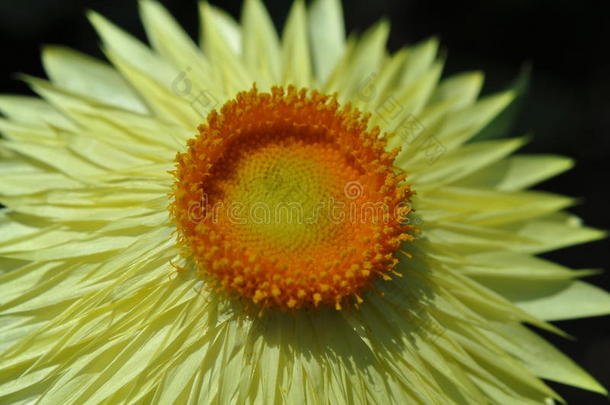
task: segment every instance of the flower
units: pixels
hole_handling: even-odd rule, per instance
[[[401,275],[392,269],[401,261],[396,256],[403,242],[414,238],[407,233],[414,230],[408,224],[410,186],[404,183],[405,175],[392,165],[399,149],[391,153],[386,152],[386,143],[377,130],[367,131],[368,118],[349,107],[340,110],[336,99],[315,92],[309,95],[290,86],[285,90],[273,86],[271,94],[261,94],[255,89],[237,94],[236,100],[223,105],[221,113],[212,112],[197,138],[188,142],[188,151],[178,155],[174,196],[171,210],[180,234],[179,244],[186,246],[186,255],[195,259],[197,271],[203,276],[214,275],[208,281],[266,308],[295,309],[330,304],[339,310],[349,297],[362,304],[359,293],[379,275],[389,280],[388,272]]]
[[[513,90],[478,99],[483,75],[469,72],[442,80],[435,38],[388,56],[385,47],[389,26],[382,21],[359,37],[345,38],[339,1],[316,0],[309,9],[295,1],[280,41],[260,0],[246,0],[241,24],[206,2],[200,5],[203,28],[200,50],[158,2],[141,1],[142,17],[152,50],[93,12],[89,15],[111,65],[61,47],[45,47],[42,58],[50,80],[25,77],[41,98],[2,95],[0,201],[7,208],[0,212],[0,317],[0,403],[105,403],[263,403],[355,404],[544,403],[560,398],[541,379],[556,381],[605,394],[603,386],[523,324],[566,335],[547,321],[610,313],[610,297],[603,291],[578,279],[593,271],[568,269],[534,256],[539,253],[604,237],[604,233],[581,225],[578,219],[564,211],[573,199],[525,189],[570,168],[572,161],[558,156],[511,156],[525,141],[520,139],[469,142],[513,100]],[[328,213],[359,214],[378,202],[383,210],[339,220]],[[299,221],[292,223],[286,211],[277,211],[287,203],[297,203]],[[333,201],[320,211],[317,202]]]

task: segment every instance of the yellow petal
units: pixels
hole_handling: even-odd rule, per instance
[[[446,154],[443,158],[432,163],[428,162],[427,166],[412,174],[408,179],[415,184],[424,186],[428,184],[435,187],[455,182],[468,175],[475,172],[486,172],[485,167],[512,153],[526,143],[526,139],[522,138],[512,138],[514,139],[496,141],[482,142],[467,145]],[[408,166],[403,167],[408,172],[414,171]],[[412,145],[416,147],[420,145]],[[424,149],[421,153],[425,153]]]
[[[0,95],[0,112],[13,121],[26,126],[48,128],[51,126],[67,129],[75,129],[74,124],[58,111],[45,101],[37,98],[24,96],[12,95]],[[36,114],[37,120],[32,120],[32,114]],[[51,130],[45,134],[52,135]]]
[[[441,102],[447,100],[451,101],[453,109],[461,109],[469,106],[475,103],[476,99],[479,95],[483,84],[484,76],[482,72],[474,71],[476,72],[465,72],[454,75],[442,81],[436,89],[431,99],[431,103]]]
[[[342,7],[340,0],[316,0],[311,6],[309,12],[309,33],[311,40],[313,62],[318,83],[323,85],[337,64],[345,48],[345,33]]]
[[[607,391],[592,377],[565,355],[543,339],[522,325],[514,324],[502,324],[496,323],[493,328],[494,332],[487,330],[481,330],[508,352],[517,358],[533,373],[539,377],[585,389],[607,395]]]
[[[211,61],[212,69],[216,78],[222,86],[227,98],[240,91],[248,89],[252,84],[253,78],[248,71],[244,68],[243,64],[238,55],[231,51],[230,46],[220,30],[220,25],[218,22],[218,10],[209,5],[206,1],[200,4],[200,10],[202,29],[202,44],[204,51]]]
[[[368,95],[361,92],[368,92],[366,87],[379,76],[386,52],[386,43],[389,33],[389,23],[386,21],[381,21],[366,31],[356,43],[355,47],[351,53],[345,55],[350,55],[349,60],[345,65],[339,65],[333,72],[325,86],[325,91],[330,92],[338,92],[340,100],[345,101],[352,100],[361,104],[367,102]]]
[[[113,68],[102,62],[71,49],[57,46],[48,46],[43,49],[42,57],[45,69],[52,82],[62,89],[74,92],[87,98],[91,98],[106,104],[144,114],[148,111],[145,105],[141,102],[121,76]]]
[[[309,43],[307,32],[307,19],[305,6],[302,0],[296,0],[293,4],[284,29],[282,45],[283,84],[287,85],[291,84],[300,87],[309,87],[312,83],[312,69],[310,56]]]
[[[261,86],[261,89],[268,89],[274,84],[280,82],[282,74],[282,63],[280,55],[280,44],[272,21],[260,0],[246,0],[244,6],[242,17],[244,43],[243,48],[244,62],[250,71],[254,72],[258,72],[256,79],[257,84]]]
[[[516,155],[504,159],[489,167],[484,171],[477,172],[459,181],[458,184],[473,187],[489,187],[507,191],[512,191],[527,188],[570,169],[574,166],[574,161],[570,158],[561,156],[547,155]]]

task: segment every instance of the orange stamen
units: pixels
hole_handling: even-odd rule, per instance
[[[368,116],[347,105],[342,108],[334,97],[311,91],[275,87],[267,94],[254,88],[225,103],[220,112],[213,111],[195,138],[189,140],[187,152],[177,154],[173,198],[170,210],[178,230],[179,240],[196,262],[198,273],[226,291],[247,299],[264,308],[277,307],[287,310],[328,305],[340,310],[346,302],[362,303],[360,292],[379,277],[388,278],[398,260],[394,257],[403,241],[412,239],[406,217],[410,210],[406,204],[413,193],[404,181],[404,174],[393,166],[394,152],[385,152],[386,142],[378,128],[368,129]]]

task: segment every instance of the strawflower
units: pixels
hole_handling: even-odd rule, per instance
[[[542,378],[606,394],[605,389],[572,361],[536,334],[532,327],[566,335],[548,321],[610,314],[609,294],[579,279],[594,271],[569,269],[535,256],[543,252],[601,238],[605,233],[584,226],[565,210],[574,199],[526,189],[572,167],[572,160],[557,156],[512,155],[527,139],[519,138],[472,142],[515,98],[515,90],[479,98],[484,75],[473,71],[441,79],[443,59],[438,56],[438,40],[431,39],[391,54],[385,49],[390,26],[384,20],[360,35],[345,36],[341,6],[338,0],[295,1],[280,39],[260,0],[245,0],[241,23],[207,3],[200,3],[201,40],[195,44],[157,1],[140,2],[142,18],[150,48],[93,12],[89,14],[110,64],[62,47],[45,46],[42,59],[49,79],[23,77],[40,97],[1,96],[0,202],[7,207],[0,212],[0,404],[542,404],[561,399]]]

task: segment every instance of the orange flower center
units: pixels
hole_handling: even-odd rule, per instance
[[[178,154],[173,198],[170,210],[178,229],[179,241],[194,260],[199,274],[231,294],[245,298],[264,308],[295,309],[330,304],[340,310],[345,302],[361,303],[360,292],[380,276],[387,279],[398,261],[396,256],[403,241],[412,239],[405,219],[410,210],[407,204],[412,193],[404,175],[392,165],[397,151],[385,152],[385,137],[380,137],[380,129],[367,130],[368,118],[348,105],[341,108],[334,97],[304,90],[274,87],[270,93],[259,93],[255,87],[226,103],[219,112],[210,113],[206,124],[200,126],[198,136],[189,140],[187,152]]]

